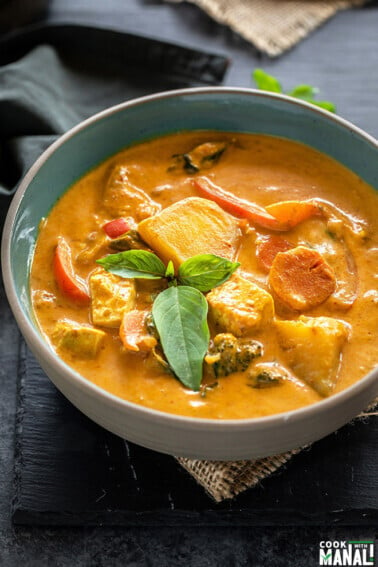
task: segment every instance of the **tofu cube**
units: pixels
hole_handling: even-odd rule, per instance
[[[160,212],[161,206],[150,198],[148,194],[130,181],[130,172],[128,167],[124,165],[117,165],[113,170],[106,185],[104,195],[104,206],[113,217],[128,216],[134,217],[138,221],[139,221]]]
[[[67,350],[73,355],[80,358],[95,358],[97,355],[105,336],[105,332],[95,328],[79,324],[75,322],[66,320],[62,320],[57,322],[52,336],[57,348]]]
[[[93,271],[89,279],[89,285],[91,300],[91,316],[93,324],[105,327],[118,328],[121,324],[122,318],[125,311],[129,311],[134,308],[136,296],[135,283],[131,280],[125,279],[100,269]]]
[[[261,330],[265,326],[270,324],[274,315],[274,303],[271,295],[260,287],[246,279],[235,274],[232,278],[220,286],[215,288],[207,295],[210,317],[217,327],[224,331],[231,333],[238,337],[255,334]]]
[[[195,197],[191,197],[182,200],[168,207],[158,214],[139,223],[138,231],[142,238],[159,256],[165,262],[172,260],[176,268],[185,260],[198,254],[211,253],[231,260],[235,258],[239,243],[240,231],[237,219],[223,211],[217,204],[205,199]]]
[[[300,316],[298,320],[282,321],[276,321],[276,326],[279,343],[284,352],[287,363],[298,377],[307,383],[321,395],[326,396],[331,393],[336,383],[342,347],[348,336],[349,326],[343,321],[328,317],[314,317]]]

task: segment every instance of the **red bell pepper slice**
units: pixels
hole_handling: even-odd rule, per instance
[[[116,238],[129,231],[131,227],[130,227],[128,223],[125,219],[121,217],[108,222],[104,224],[102,228],[109,237],[113,239]]]
[[[240,198],[224,190],[205,177],[198,177],[192,180],[196,188],[202,196],[215,202],[225,210],[235,216],[245,218],[254,224],[263,228],[276,231],[287,231],[287,225],[282,223],[269,213],[263,207]]]
[[[61,292],[71,300],[82,303],[87,303],[90,299],[85,282],[74,273],[72,264],[71,251],[69,246],[65,239],[61,237],[56,248],[54,253],[53,264],[54,273],[56,281]]]

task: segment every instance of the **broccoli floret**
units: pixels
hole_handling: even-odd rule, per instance
[[[281,384],[283,379],[287,376],[287,372],[283,368],[278,365],[268,363],[266,364],[260,364],[255,366],[248,374],[248,386],[257,389],[267,388],[279,385]]]
[[[235,372],[244,372],[255,358],[261,356],[262,352],[262,345],[256,341],[248,339],[240,339],[229,333],[222,333],[216,335],[210,345],[209,352],[205,358],[205,362],[212,367],[215,377],[221,377],[226,376]]]

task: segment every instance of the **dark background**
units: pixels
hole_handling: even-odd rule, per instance
[[[10,516],[13,475],[13,452],[15,420],[19,334],[1,288],[0,369],[0,566],[73,566],[78,565],[103,566],[171,566],[262,566],[305,567],[318,564],[318,544],[321,539],[366,539],[377,537],[378,527],[285,527],[212,527],[175,528],[162,526],[154,528],[26,528],[12,526]],[[289,52],[274,60],[257,53],[255,49],[229,30],[215,23],[193,5],[172,5],[156,0],[51,0],[45,17],[51,21],[96,24],[144,34],[232,57],[232,64],[223,84],[246,87],[253,86],[250,73],[257,66],[277,75],[288,90],[297,83],[310,83],[320,88],[323,97],[336,103],[339,114],[377,137],[378,133],[377,97],[378,93],[378,3],[374,2],[364,8],[340,13]],[[0,22],[4,29],[16,21],[14,13],[10,22]]]

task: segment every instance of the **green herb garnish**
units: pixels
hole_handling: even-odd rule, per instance
[[[109,255],[97,261],[104,269],[114,274],[124,278],[160,279],[165,276],[166,268],[162,261],[153,253],[145,250],[129,250]]]
[[[195,391],[199,390],[202,378],[203,362],[209,344],[210,336],[207,320],[208,305],[203,293],[225,282],[234,272],[240,264],[212,254],[203,254],[192,257],[181,264],[176,276],[173,263],[169,261],[167,267],[154,253],[143,250],[128,250],[115,254],[111,254],[97,261],[104,269],[124,278],[165,279],[169,287],[158,294],[154,301],[152,309],[153,322],[158,333],[164,354],[174,374],[185,386]]]
[[[205,292],[210,290],[226,281],[234,271],[238,268],[240,264],[212,254],[201,254],[193,257],[185,261],[179,266],[178,277],[180,284],[194,287],[199,290]]]
[[[168,280],[168,282],[169,282],[175,278],[174,266],[172,261],[170,260],[168,264],[167,265],[165,272],[165,276]]]
[[[259,68],[254,70],[252,75],[257,87],[262,90],[279,93],[286,94],[295,98],[297,98],[332,112],[336,112],[336,107],[332,102],[315,100],[316,95],[319,93],[319,89],[309,85],[303,84],[298,85],[289,91],[284,91],[282,86],[278,79]]]
[[[154,321],[157,328],[164,353],[174,373],[184,385],[193,390],[198,391],[201,383],[202,377],[203,360],[206,353],[210,337],[207,321],[207,315],[208,307],[206,299],[201,292],[190,286],[172,286],[160,293],[154,302],[152,310]]]

